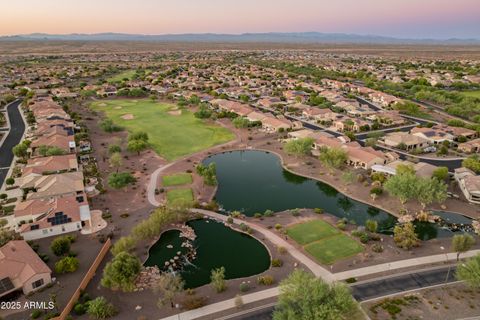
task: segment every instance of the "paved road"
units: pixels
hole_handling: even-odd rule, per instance
[[[3,143],[0,147],[0,186],[2,186],[14,157],[12,150],[12,148],[20,142],[24,133],[25,129],[25,124],[22,118],[21,114],[19,110],[20,100],[19,100],[12,103],[7,106],[7,111],[11,129],[8,134]]]
[[[420,272],[396,276],[355,285],[352,285],[352,289],[353,295],[359,302],[388,295],[410,290],[414,290],[432,286],[456,281],[454,274],[455,272],[455,267],[452,267],[449,272],[447,268],[436,269]],[[228,318],[234,320],[268,320],[272,319],[272,314],[274,307],[268,305],[266,308],[254,310],[251,313],[236,317]]]

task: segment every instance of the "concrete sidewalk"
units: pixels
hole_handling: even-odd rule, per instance
[[[235,298],[227,300],[225,300],[217,303],[211,304],[201,308],[192,310],[185,312],[172,316],[161,319],[162,320],[189,320],[207,316],[216,313],[231,309],[236,308],[235,302]],[[243,304],[246,304],[278,296],[279,292],[279,287],[275,287],[269,289],[245,295],[242,296]]]

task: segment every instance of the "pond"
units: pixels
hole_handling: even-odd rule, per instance
[[[210,156],[204,160],[205,165],[215,161],[217,170],[218,188],[215,198],[225,211],[231,211],[238,210],[249,216],[253,216],[257,212],[262,213],[268,209],[276,212],[297,208],[321,208],[333,215],[340,218],[345,218],[359,225],[364,225],[367,220],[372,219],[378,221],[380,233],[391,233],[393,228],[397,221],[396,217],[380,209],[349,198],[331,186],[322,182],[293,174],[283,168],[280,159],[274,154],[262,151],[231,151]],[[420,239],[426,240],[438,237],[452,236],[452,231],[434,224],[426,222],[427,223],[416,223]],[[469,219],[456,213],[440,212],[452,222],[464,223]]]
[[[195,288],[210,283],[210,270],[224,266],[226,270],[226,279],[232,279],[246,277],[262,273],[270,267],[270,254],[264,245],[253,237],[231,229],[214,220],[200,219],[190,221],[186,224],[194,230],[197,237],[193,242],[193,246],[196,250],[196,259],[186,263],[180,273],[185,283],[185,288]],[[187,249],[181,246],[183,241],[178,230],[170,230],[163,233],[160,238],[149,250],[149,256],[144,266],[151,266],[158,265],[161,270],[165,263],[174,257],[179,250],[184,256]]]

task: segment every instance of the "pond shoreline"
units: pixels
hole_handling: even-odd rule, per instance
[[[243,148],[234,148],[210,154],[203,158],[201,162],[205,161],[207,159],[216,155],[223,154],[231,152],[240,151],[253,151],[264,152],[273,154],[279,158],[282,168],[287,171],[293,174],[301,177],[306,178],[323,183],[333,188],[343,195],[347,197],[364,204],[384,211],[388,213],[397,218],[397,219],[401,217],[398,213],[391,210],[392,209],[387,208],[376,202],[362,198],[356,196],[347,190],[341,190],[342,185],[334,184],[330,181],[321,178],[306,174],[300,173],[290,168],[285,164],[285,160],[283,156],[279,153],[275,151],[268,149],[257,147],[249,149]],[[452,213],[459,215],[467,217],[475,220],[476,218],[472,216],[467,213],[462,213],[454,211],[440,209],[436,211],[440,211]],[[215,198],[218,188],[218,184],[209,198],[211,201]],[[430,208],[429,211],[434,211],[435,209]]]

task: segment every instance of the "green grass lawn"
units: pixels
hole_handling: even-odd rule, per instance
[[[308,222],[297,224],[287,229],[287,234],[299,244],[304,245],[339,233],[339,231],[328,223],[321,220],[313,220]]]
[[[192,189],[188,188],[184,189],[176,189],[168,190],[166,195],[168,204],[172,205],[176,204],[191,203],[194,201],[193,193]]]
[[[304,249],[320,262],[324,264],[332,264],[338,260],[352,256],[359,253],[363,251],[363,248],[358,242],[344,234],[338,234],[309,244],[304,247]]]
[[[128,78],[129,80],[136,74],[136,70],[128,70],[114,75],[106,80],[109,82],[120,82],[124,80],[122,79]]]
[[[327,222],[320,220],[314,220],[298,224],[297,224],[287,229],[287,234],[298,243],[303,246],[305,250],[321,263],[326,264],[331,264],[339,260],[356,254],[363,251],[362,245],[355,240],[344,234]]]
[[[164,187],[172,186],[183,185],[192,183],[192,175],[189,173],[178,173],[180,174],[175,174],[162,177],[162,183]]]
[[[477,91],[466,91],[458,92],[461,94],[468,97],[479,98],[480,100],[480,90],[475,90]]]
[[[170,161],[232,140],[234,136],[230,131],[217,125],[207,123],[203,120],[195,118],[192,112],[185,110],[181,110],[181,114],[174,114],[179,111],[175,105],[155,102],[150,100],[125,100],[104,100],[93,102],[90,107],[96,111],[104,112],[107,117],[112,119],[116,124],[126,128],[129,132],[144,131],[148,133],[151,146],[159,155]],[[135,119],[128,120],[122,119],[122,115],[132,114]]]

